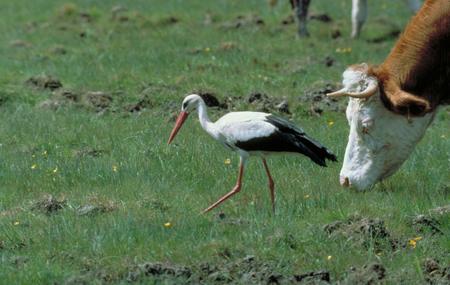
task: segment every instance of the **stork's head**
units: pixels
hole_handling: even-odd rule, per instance
[[[191,112],[197,108],[199,103],[203,101],[201,97],[196,94],[192,94],[185,97],[182,103],[181,111],[178,117],[177,116],[176,122],[174,128],[173,128],[168,141],[169,145],[173,140],[180,129],[187,118],[190,112]]]
[[[392,112],[382,102],[380,96],[379,79],[370,72],[367,64],[351,65],[343,74],[343,89],[327,95],[331,97],[337,97],[346,96],[350,98],[346,111],[346,115],[350,128],[349,136],[342,168],[340,174],[340,183],[344,186],[352,186],[360,190],[367,189],[377,182],[392,175],[408,157],[417,143],[421,138],[432,119],[434,115],[428,114],[424,116],[410,117]],[[398,96],[405,96],[403,102],[407,103],[410,98],[399,93]],[[386,86],[383,86],[385,93],[392,90],[386,90]]]
[[[204,101],[203,100],[199,95],[195,94],[190,94],[185,97],[182,103],[181,112],[185,112],[189,113],[196,109],[197,108],[200,101]]]

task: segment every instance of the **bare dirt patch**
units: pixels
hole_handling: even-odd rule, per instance
[[[190,268],[182,266],[176,266],[168,264],[145,262],[147,263],[140,264],[130,270],[126,279],[129,282],[135,282],[140,280],[144,277],[152,277],[155,279],[165,280],[170,279],[188,279],[192,276],[192,271]]]
[[[258,16],[254,14],[249,14],[245,15],[241,15],[237,16],[234,20],[223,22],[220,26],[224,29],[237,29],[245,27],[250,27],[261,26],[265,24],[264,20]]]
[[[447,266],[443,266],[439,261],[433,258],[428,258],[423,262],[422,267],[423,272],[425,279],[425,281],[429,284],[450,284],[450,264],[447,264]]]
[[[302,284],[329,284],[330,282],[330,273],[327,271],[319,271],[315,272],[309,272],[304,274],[296,275],[293,276],[292,281],[298,282]]]
[[[160,94],[174,93],[175,88],[172,86],[150,84],[149,86],[144,86],[143,90],[139,93],[134,100],[134,102],[129,99],[130,96],[121,90],[109,91],[80,91],[61,88],[53,91],[51,96],[37,105],[40,108],[54,110],[66,107],[77,107],[84,110],[91,111],[102,114],[108,111],[115,113],[119,113],[123,114],[123,112],[136,113],[140,112],[144,110],[153,108],[156,104],[152,98],[163,96]]]
[[[111,18],[114,20],[120,20],[119,18],[126,12],[129,10],[125,7],[121,5],[116,5],[111,8]]]
[[[133,103],[126,101],[127,96],[125,96],[123,91],[119,90],[110,92],[108,91],[75,91],[61,88],[53,92],[51,97],[39,103],[38,107],[46,109],[55,110],[65,107],[75,106],[83,109],[101,114],[107,111],[116,112],[124,112],[136,113],[154,107],[154,102],[150,99],[150,95],[143,93],[139,95],[137,102]]]
[[[60,22],[76,24],[88,23],[92,23],[95,19],[89,12],[81,10],[78,6],[72,3],[66,3],[59,7],[59,8],[57,12],[57,18]]]
[[[337,39],[341,37],[342,35],[342,33],[340,29],[335,27],[331,30],[331,38],[333,39]]]
[[[381,43],[390,40],[398,38],[399,34],[400,36],[401,30],[399,29],[394,29],[385,34],[381,35],[381,36],[370,39],[367,40],[368,43]]]
[[[446,215],[450,215],[450,205],[446,205],[444,206],[438,207],[430,210],[430,212],[431,214],[441,216]]]
[[[137,113],[142,111],[146,109],[150,109],[150,108],[154,107],[154,103],[148,97],[144,96],[135,103],[129,104],[125,106],[125,111],[132,113]]]
[[[334,65],[335,61],[335,59],[334,58],[330,56],[326,56],[323,61],[325,65],[325,66],[330,67]]]
[[[60,80],[55,77],[46,75],[36,75],[38,76],[33,76],[26,80],[25,84],[36,89],[43,90],[47,89],[52,91],[60,88],[63,86]]]
[[[443,234],[442,230],[440,228],[441,224],[441,220],[450,216],[450,205],[445,205],[433,209],[429,209],[428,214],[420,214],[413,217],[409,223],[416,231],[420,233]]]
[[[32,47],[32,44],[30,42],[23,40],[14,40],[9,43],[11,47],[16,48],[28,48]]]
[[[264,93],[258,92],[253,93],[249,94],[246,100],[250,105],[255,110],[263,112],[270,112],[274,111],[287,114],[290,114],[289,105],[287,100],[280,98],[275,99]]]
[[[326,112],[330,111],[335,112],[344,112],[346,108],[346,100],[339,100],[326,96],[326,94],[334,91],[338,90],[338,85],[330,82],[319,81],[314,83],[310,89],[305,90],[303,95],[298,98],[301,103],[305,106],[309,115],[315,115],[319,116]],[[333,58],[325,59],[325,64],[334,64]]]
[[[295,23],[295,20],[294,15],[291,14],[282,19],[281,24],[282,25],[290,25]]]
[[[48,109],[56,111],[57,110],[63,107],[66,107],[71,105],[75,105],[79,103],[81,96],[81,94],[71,90],[61,88],[54,91],[52,96],[50,98],[43,101],[38,104],[38,107],[44,109]]]
[[[228,109],[228,105],[224,102],[221,102],[218,98],[218,97],[215,93],[207,91],[194,91],[191,93],[198,94],[204,100],[205,104],[209,107],[221,109]]]
[[[374,219],[357,216],[353,216],[345,220],[339,220],[324,226],[324,231],[328,234],[330,238],[343,237],[357,245],[361,245],[367,248],[371,247],[373,245],[377,250],[381,250],[384,246],[388,245],[390,249],[395,248],[397,244],[391,237],[390,233],[386,228],[383,220],[376,218]]]
[[[62,283],[62,284],[67,285],[78,285],[99,284],[111,284],[114,280],[118,279],[116,275],[116,272],[109,272],[109,273],[103,270],[85,270],[84,272],[77,274],[73,275],[66,279]]]
[[[112,103],[113,99],[112,95],[108,93],[101,91],[88,91],[83,97],[83,102],[86,106],[94,108],[97,112],[100,111],[104,110],[110,107]]]
[[[309,19],[314,20],[316,20],[325,23],[329,23],[333,22],[333,19],[326,13],[313,13],[309,15]]]
[[[378,284],[382,284],[386,276],[386,269],[382,264],[378,263],[372,263],[363,266],[360,268],[352,267],[347,274],[346,278],[342,282],[342,284],[356,284],[361,285]]]
[[[417,232],[421,233],[425,233],[430,232],[433,234],[442,234],[442,232],[439,227],[440,227],[440,223],[436,218],[429,216],[422,215],[418,215],[412,219],[411,224]]]
[[[49,194],[45,195],[44,196],[44,197],[37,201],[33,202],[31,209],[48,215],[53,214],[63,209],[67,204],[67,202],[65,198],[56,198],[53,196]]]
[[[79,216],[94,216],[100,214],[111,212],[117,209],[118,209],[118,205],[114,201],[102,198],[95,196],[89,198],[89,203],[80,206],[76,211]]]
[[[191,267],[155,262],[157,263],[149,262],[139,264],[130,268],[126,278],[127,282],[143,282],[145,277],[157,282],[177,282],[184,284],[284,284],[329,284],[330,280],[330,274],[326,271],[309,272],[301,274],[287,275],[279,274],[275,268],[269,264],[260,261],[254,256],[249,255],[243,258],[232,261],[226,260],[219,264],[203,263]]]

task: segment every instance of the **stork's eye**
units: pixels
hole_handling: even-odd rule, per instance
[[[184,102],[182,106],[182,107],[184,111],[187,107],[188,103],[186,102]]]

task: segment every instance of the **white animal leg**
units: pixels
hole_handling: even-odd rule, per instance
[[[354,38],[358,38],[363,25],[365,22],[367,18],[367,0],[352,0],[352,32],[351,37]]]

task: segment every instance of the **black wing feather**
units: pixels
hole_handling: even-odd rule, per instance
[[[304,131],[287,120],[271,115],[270,115],[264,120],[277,128],[277,131],[268,136],[256,138],[246,141],[240,141],[236,143],[237,147],[247,151],[288,152],[294,152],[303,154],[307,156],[316,163],[322,166],[326,166],[326,159],[336,161],[336,156],[333,154],[325,147],[313,139],[306,135]]]

